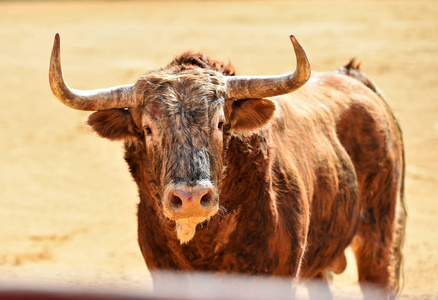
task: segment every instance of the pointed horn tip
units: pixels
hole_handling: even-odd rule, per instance
[[[294,47],[299,46],[300,46],[300,42],[299,44],[298,40],[295,35],[290,35],[290,40],[292,43]]]
[[[60,43],[60,37],[59,33],[56,33],[54,39],[54,45],[59,45]]]
[[[53,56],[57,58],[59,57],[60,47],[60,36],[57,32],[54,38],[54,42],[52,52],[52,58]]]
[[[290,35],[290,39],[293,45],[296,54],[300,53],[303,57],[305,60],[310,70],[311,66],[306,53],[304,49],[298,41],[295,35]],[[310,71],[309,73],[306,77],[310,77]]]
[[[59,33],[56,33],[54,38],[54,42],[50,59],[49,70],[49,80],[51,89],[53,94],[59,99],[59,87],[57,81],[60,75],[62,80],[62,72],[60,68],[60,37]]]

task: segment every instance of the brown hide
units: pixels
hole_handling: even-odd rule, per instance
[[[344,249],[352,243],[358,263],[359,278],[362,282],[378,284],[388,289],[397,289],[399,267],[390,263],[400,263],[399,254],[400,242],[396,235],[404,165],[401,133],[390,111],[381,97],[359,81],[342,74],[314,72],[306,85],[290,95],[255,102],[225,103],[225,112],[228,123],[224,128],[223,159],[223,173],[219,175],[219,212],[207,222],[198,226],[192,241],[182,245],[175,235],[175,223],[163,217],[160,201],[160,183],[148,161],[143,144],[144,134],[135,124],[136,109],[97,112],[90,117],[89,124],[102,136],[113,139],[125,139],[125,158],[139,189],[140,201],[138,208],[138,235],[140,247],[149,269],[188,270],[280,275],[295,278],[325,278],[326,271],[342,272],[345,267]],[[175,72],[199,67],[216,70],[228,75],[234,75],[233,68],[212,60],[201,54],[184,54],[173,61],[167,68],[175,68]],[[264,121],[257,124],[256,119],[265,114]]]

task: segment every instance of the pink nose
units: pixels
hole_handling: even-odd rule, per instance
[[[215,193],[212,187],[207,185],[199,184],[193,187],[185,185],[178,185],[169,189],[167,195],[167,206],[171,212],[173,218],[175,219],[193,217],[202,217],[209,218],[212,214],[216,200]]]

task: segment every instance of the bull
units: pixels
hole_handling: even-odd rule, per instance
[[[187,52],[176,57],[164,68],[146,72],[133,84],[97,90],[80,90],[69,88],[63,79],[60,62],[60,37],[56,35],[51,57],[49,78],[52,92],[64,104],[75,109],[93,111],[87,122],[100,136],[111,140],[124,141],[125,159],[138,188],[140,199],[138,207],[138,243],[149,270],[199,271],[284,276],[294,279],[317,279],[327,282],[330,273],[342,273],[346,267],[345,249],[350,245],[355,253],[360,285],[375,284],[382,288],[384,297],[394,295],[399,288],[406,214],[403,197],[405,163],[402,132],[378,87],[360,71],[358,64],[354,61],[334,72],[312,72],[306,53],[294,36],[290,36],[297,62],[295,72],[274,76],[237,76],[233,66],[213,59],[201,53]]]

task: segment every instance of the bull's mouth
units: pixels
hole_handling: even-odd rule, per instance
[[[180,241],[181,244],[187,244],[194,236],[196,232],[196,229],[197,225],[202,223],[208,220],[208,218],[202,217],[190,217],[188,218],[183,218],[175,220],[176,224],[176,230],[177,236]]]

